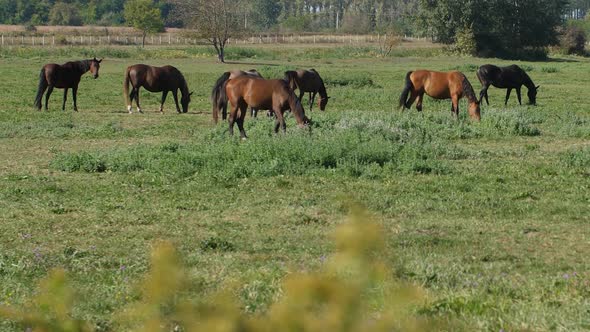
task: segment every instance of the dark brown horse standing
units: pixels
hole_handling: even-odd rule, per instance
[[[512,89],[516,89],[517,96],[519,104],[522,105],[521,96],[521,89],[522,85],[526,86],[528,90],[529,103],[536,106],[536,97],[539,86],[536,86],[526,72],[517,65],[513,65],[505,67],[499,67],[491,64],[487,64],[480,67],[477,72],[477,76],[483,87],[480,93],[480,103],[485,96],[486,103],[489,105],[489,100],[487,91],[490,85],[503,89],[507,89],[507,92],[505,100],[505,105],[507,105]]]
[[[436,99],[452,99],[451,111],[458,119],[459,110],[459,100],[463,97],[468,98],[469,108],[469,114],[471,118],[479,121],[481,119],[479,102],[476,97],[472,87],[466,76],[462,73],[457,71],[445,72],[440,72],[424,70],[413,71],[408,72],[406,76],[404,89],[400,97],[399,104],[402,109],[406,108],[410,109],[412,104],[416,101],[416,109],[422,112],[422,107],[423,95],[426,94]]]
[[[65,105],[67,98],[68,89],[71,88],[73,97],[74,111],[78,111],[77,104],[77,92],[79,83],[82,75],[87,72],[90,71],[95,79],[99,77],[99,70],[102,59],[98,60],[95,58],[92,59],[70,62],[61,65],[55,64],[48,64],[44,65],[40,73],[40,77],[37,94],[35,100],[35,106],[40,111],[42,107],[42,98],[46,89],[47,91],[45,98],[45,110],[48,110],[48,102],[54,88],[64,89],[64,94],[63,99],[62,110],[65,111]]]
[[[263,78],[261,74],[254,69],[246,71],[238,70],[234,70],[226,72],[217,80],[212,90],[211,99],[213,107],[212,112],[213,117],[216,124],[218,122],[219,112],[221,109],[222,113],[222,118],[224,121],[227,117],[227,104],[228,100],[225,91],[225,84],[228,80],[236,78],[241,76],[245,76],[253,78]],[[256,115],[255,109],[252,109],[252,116]]]
[[[161,104],[159,110],[162,114],[164,104],[168,93],[172,92],[176,107],[177,112],[181,113],[178,101],[178,89],[182,94],[181,98],[182,112],[187,113],[191,95],[184,77],[178,69],[172,66],[155,67],[143,64],[136,64],[127,68],[124,80],[124,93],[127,105],[127,110],[131,115],[132,111],[132,103],[135,98],[138,112],[142,113],[139,101],[139,89],[142,87],[151,92],[162,92]],[[129,83],[132,87],[131,93],[129,93]]]
[[[252,107],[259,110],[273,110],[276,116],[275,132],[278,133],[280,127],[285,133],[286,127],[283,112],[290,109],[300,127],[307,125],[310,121],[305,115],[303,107],[286,81],[279,79],[269,80],[245,76],[241,76],[230,80],[225,84],[225,90],[229,101],[232,105],[229,116],[229,129],[230,135],[233,135],[233,130],[234,122],[237,122],[241,138],[244,139],[247,137],[243,126],[245,116],[248,106]]]
[[[316,96],[319,92],[320,98],[318,101],[318,105],[321,111],[324,111],[329,99],[324,83],[318,72],[314,68],[309,70],[305,70],[289,71],[285,72],[285,78],[290,84],[292,89],[299,88],[299,98],[301,101],[305,92],[309,92],[309,100],[310,112],[311,110]]]

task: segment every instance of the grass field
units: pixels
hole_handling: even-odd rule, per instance
[[[540,87],[537,106],[518,106],[515,94],[504,108],[504,90],[490,89],[491,106],[483,106],[481,124],[468,121],[463,100],[460,121],[452,120],[449,102],[426,99],[423,113],[398,111],[397,102],[408,69],[462,70],[479,92],[475,69],[484,63],[509,64],[502,60],[432,56],[434,51],[395,52],[392,58],[378,58],[367,48],[266,49],[232,49],[229,54],[235,65],[217,65],[207,49],[186,49],[141,51],[117,49],[66,49],[57,51],[7,50],[0,52],[0,168],[0,304],[20,304],[33,294],[37,281],[55,267],[65,267],[82,300],[75,305],[74,315],[117,330],[110,318],[138,296],[133,285],[147,271],[150,248],[160,239],[170,240],[179,250],[199,294],[209,294],[231,283],[240,285],[234,293],[247,313],[263,312],[280,293],[281,280],[292,272],[317,269],[333,249],[329,235],[347,214],[351,202],[360,203],[374,214],[387,232],[387,259],[401,279],[423,286],[429,300],[416,309],[416,315],[460,322],[469,330],[498,331],[580,331],[590,329],[590,159],[589,77],[590,61],[583,58],[560,58],[547,62],[520,63]],[[212,125],[209,101],[210,88],[221,73],[231,68],[256,68],[266,77],[281,77],[285,69],[314,67],[324,77],[331,99],[326,112],[308,112],[314,122],[311,134],[298,129],[290,116],[286,135],[272,135],[273,122],[263,117],[246,119],[247,142],[228,136],[226,124]],[[172,64],[183,72],[194,95],[189,113],[177,115],[170,97],[162,114],[157,113],[160,94],[141,93],[144,114],[126,114],[121,84],[126,66],[139,62],[155,65]],[[32,107],[41,65],[94,54],[104,57],[98,81],[84,75],[78,94],[79,113],[72,113],[71,96],[65,112],[61,112],[62,90],[54,91],[48,112],[36,112]],[[0,331],[17,330],[12,323],[2,322]]]

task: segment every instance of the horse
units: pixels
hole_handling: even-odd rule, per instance
[[[247,138],[243,125],[245,116],[248,106],[261,110],[273,110],[276,116],[276,121],[274,130],[277,134],[280,128],[286,133],[286,125],[283,112],[290,109],[294,116],[298,125],[302,128],[308,125],[311,121],[305,116],[305,112],[299,100],[287,82],[281,79],[274,79],[270,80],[250,77],[243,75],[227,81],[225,85],[225,91],[229,101],[232,106],[229,116],[229,129],[230,135],[233,135],[233,130],[234,122],[237,122],[241,138],[243,139]]]
[[[219,110],[222,110],[222,118],[224,121],[227,117],[227,96],[225,93],[225,84],[229,79],[233,79],[237,77],[244,76],[255,78],[263,78],[261,74],[254,69],[246,71],[238,70],[234,70],[223,73],[221,77],[219,77],[212,89],[211,99],[213,107],[212,114],[213,114],[214,122],[217,123],[219,115]],[[251,112],[254,117],[256,116],[256,110],[252,108]]]
[[[292,89],[299,88],[299,98],[301,101],[305,92],[309,92],[309,100],[310,112],[312,109],[316,94],[320,94],[320,99],[317,101],[321,111],[325,111],[325,109],[329,99],[324,83],[318,72],[314,69],[307,70],[287,71],[285,73],[285,78],[290,84]]]
[[[469,103],[469,107],[468,111],[471,118],[480,121],[481,118],[479,102],[476,97],[472,86],[466,76],[462,73],[457,71],[445,72],[440,72],[424,70],[407,72],[405,82],[405,86],[399,100],[399,105],[402,109],[406,108],[410,109],[412,104],[416,101],[416,109],[422,112],[422,107],[423,95],[426,94],[436,99],[452,99],[451,111],[458,119],[459,109],[459,99],[466,97]]]
[[[137,64],[127,67],[124,79],[124,94],[129,114],[132,114],[132,103],[135,98],[138,112],[143,113],[140,106],[139,97],[139,89],[142,87],[151,92],[162,92],[161,102],[159,111],[163,114],[163,108],[168,92],[172,92],[176,107],[177,112],[181,113],[178,101],[178,89],[182,94],[181,98],[182,112],[187,114],[189,105],[193,92],[189,92],[186,80],[180,71],[176,68],[172,66],[155,67],[143,64]],[[129,83],[132,87],[131,93],[129,93]]]
[[[54,88],[64,89],[64,94],[63,98],[62,111],[65,111],[65,107],[68,89],[72,88],[74,111],[78,112],[77,103],[77,92],[79,83],[82,75],[90,71],[95,79],[99,77],[99,70],[102,59],[98,60],[95,57],[92,59],[69,62],[62,65],[54,64],[47,64],[42,67],[39,81],[37,94],[35,100],[35,106],[40,111],[42,107],[42,98],[46,89],[47,91],[45,98],[45,110],[48,110],[48,102]]]
[[[512,65],[505,67],[499,67],[491,64],[487,64],[480,67],[477,72],[477,76],[483,87],[480,93],[480,104],[484,96],[488,106],[489,104],[489,100],[487,91],[490,85],[503,89],[507,89],[507,92],[505,100],[505,106],[507,105],[512,89],[516,89],[517,96],[519,104],[522,105],[521,98],[521,89],[522,85],[526,86],[528,90],[529,103],[536,106],[536,99],[537,91],[540,86],[536,86],[526,72],[517,65]]]

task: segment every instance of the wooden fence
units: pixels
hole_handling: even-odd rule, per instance
[[[0,46],[50,46],[73,45],[99,46],[102,45],[141,45],[143,37],[135,35],[96,36],[90,35],[37,35],[15,34],[0,34]],[[268,34],[228,40],[229,44],[240,45],[259,44],[373,44],[383,42],[388,36],[379,34],[363,35],[324,35]],[[146,36],[145,44],[153,46],[180,45],[207,45],[206,41],[198,38],[189,38],[181,35],[165,34]],[[404,39],[411,40],[430,41],[430,39],[405,36]]]

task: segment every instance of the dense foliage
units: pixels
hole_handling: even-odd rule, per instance
[[[451,44],[457,42],[457,33],[467,28],[472,28],[478,53],[487,56],[520,57],[528,51],[534,50],[557,43],[557,33],[556,28],[563,23],[562,15],[566,12],[567,1],[543,0],[518,1],[504,0],[493,1],[477,0],[468,1],[448,0],[434,1],[421,0],[419,19],[424,33],[443,43]]]

